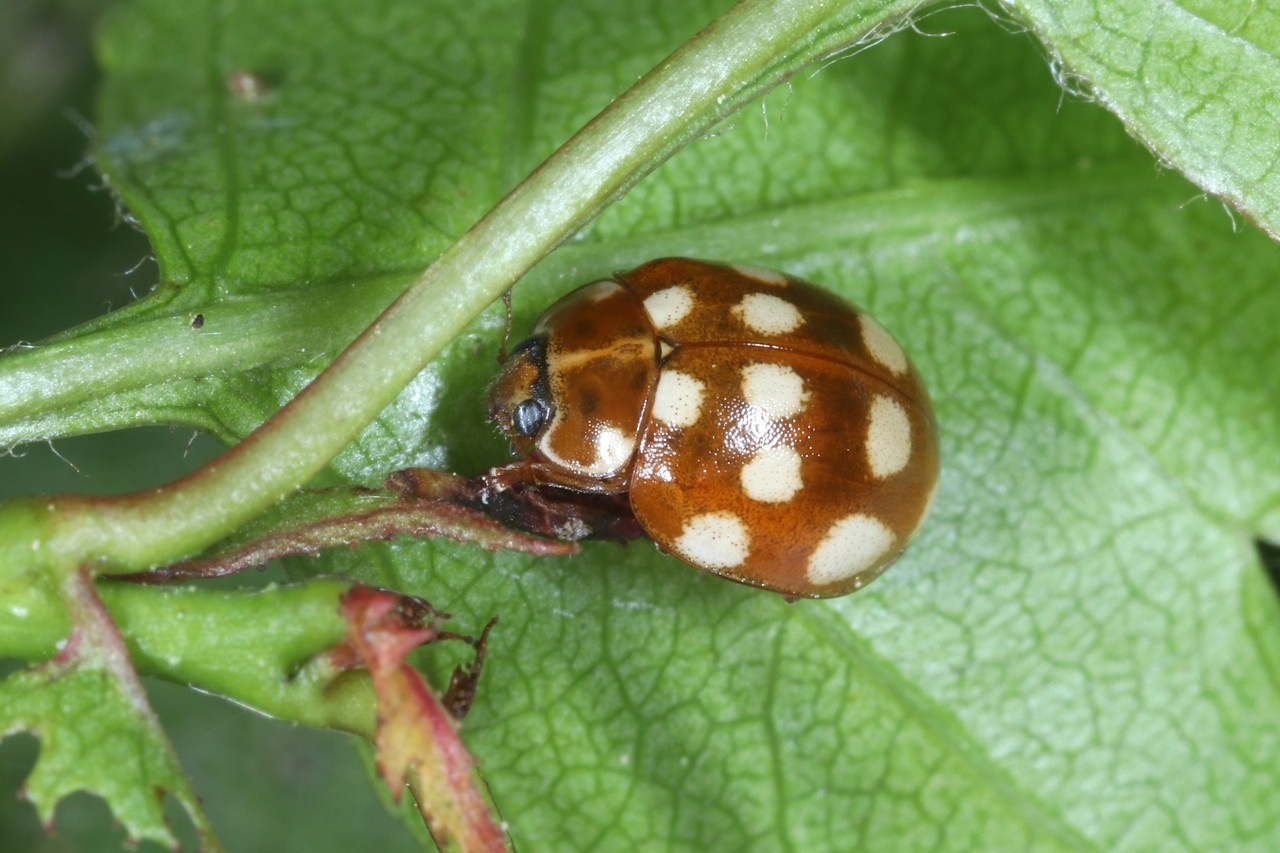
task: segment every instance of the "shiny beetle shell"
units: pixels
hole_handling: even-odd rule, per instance
[[[876,321],[813,284],[767,270],[668,257],[575,290],[545,311],[529,339],[514,350],[490,392],[491,414],[526,459],[537,482],[586,493],[626,493],[636,520],[659,548],[704,571],[796,598],[844,595],[872,580],[899,556],[924,517],[940,470],[936,431],[928,395],[904,351]]]

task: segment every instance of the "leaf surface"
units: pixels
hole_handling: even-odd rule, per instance
[[[161,809],[165,793],[174,795],[196,824],[201,850],[216,851],[221,849],[205,816],[144,693],[119,632],[97,596],[87,571],[67,579],[68,608],[73,620],[73,630],[55,659],[0,681],[0,738],[21,731],[40,735],[42,750],[25,790],[46,825],[51,826],[58,801],[83,789],[101,795],[132,839],[156,841],[171,846],[178,845]]]
[[[1058,56],[1067,75],[1090,90],[1163,160],[1186,175],[1204,190],[1235,205],[1273,237],[1280,235],[1280,153],[1274,143],[1275,105],[1280,99],[1280,19],[1270,7],[1245,0],[1173,2],[1059,3],[1042,0],[1022,0],[1012,5]]]
[[[1271,42],[1261,11],[1234,30],[1212,8],[1138,21],[1133,4],[1110,4],[1101,22],[1081,4],[1019,5],[1046,48],[971,11],[938,12],[918,25],[947,39],[904,33],[796,80],[679,154],[534,271],[516,292],[516,334],[568,287],[664,253],[773,265],[830,287],[867,308],[904,343],[930,386],[943,435],[944,475],[931,520],[900,565],[856,597],[791,604],[697,574],[645,545],[594,545],[568,561],[490,554],[444,542],[401,542],[292,564],[298,574],[341,572],[433,600],[472,632],[499,613],[477,702],[464,730],[518,849],[1099,849],[1270,849],[1280,835],[1274,754],[1280,619],[1250,539],[1280,537],[1280,295],[1276,246],[1199,197],[1203,188],[1230,199],[1270,229],[1275,128],[1268,67],[1233,60]],[[582,122],[718,11],[711,3],[666,2],[624,12],[611,2],[438,4],[181,4],[151,0],[126,5],[105,30],[101,165],[153,239],[165,278],[152,299],[50,345],[29,386],[84,346],[105,360],[117,332],[174,355],[172,377],[140,382],[141,356],[102,400],[70,400],[45,426],[68,432],[131,420],[191,423],[229,437],[243,436],[304,384],[412,275]],[[333,478],[375,482],[393,468],[423,463],[471,473],[506,458],[504,446],[483,424],[482,394],[502,326],[497,310],[476,321],[333,465]],[[1059,90],[1044,50],[1083,77],[1124,120]],[[1196,182],[1157,168],[1125,126]],[[243,72],[261,79],[261,93],[245,99]]]

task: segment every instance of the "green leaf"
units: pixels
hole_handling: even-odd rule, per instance
[[[1042,0],[1019,0],[1015,5],[1037,35],[1055,52],[1067,75],[1109,107],[1160,158],[1209,193],[1229,201],[1274,237],[1280,236],[1280,154],[1275,145],[1275,116],[1270,107],[1280,99],[1280,20],[1274,10],[1249,0],[1193,0],[1189,2],[1046,2]]]
[[[175,795],[197,825],[201,850],[221,849],[141,687],[119,633],[97,596],[87,571],[68,579],[67,598],[74,629],[55,658],[38,667],[12,675],[0,683],[0,738],[21,730],[41,736],[41,755],[25,788],[45,824],[52,826],[54,809],[61,799],[81,789],[102,795],[132,839],[151,840],[176,847],[177,842],[164,817],[161,800],[166,792]]]
[[[1280,539],[1280,297],[1276,246],[1199,195],[1220,193],[1274,233],[1272,63],[1237,61],[1270,44],[1266,14],[1137,7],[1021,4],[1042,47],[970,10],[924,16],[918,27],[950,38],[902,34],[804,75],[682,151],[533,272],[516,291],[517,335],[552,297],[581,282],[662,254],[681,253],[777,266],[828,286],[871,310],[906,345],[931,388],[942,433],[945,471],[932,517],[902,563],[865,591],[845,600],[791,604],[697,574],[645,545],[595,545],[570,561],[494,555],[442,542],[404,542],[291,563],[295,574],[340,572],[430,598],[472,632],[498,613],[478,700],[463,730],[519,849],[1271,849],[1280,835],[1274,753],[1280,618],[1250,539]],[[464,15],[446,3],[189,5],[154,0],[123,6],[104,33],[100,52],[111,76],[102,103],[99,151],[104,170],[152,237],[164,274],[156,295],[47,346],[0,361],[0,426],[10,440],[144,422],[184,422],[240,438],[293,394],[425,264],[598,109],[715,14],[712,4],[472,3]],[[481,393],[502,330],[497,310],[474,323],[334,464],[331,477],[369,481],[412,462],[473,472],[505,458],[503,444],[484,427]],[[1061,92],[1043,55],[1047,49],[1124,119]],[[91,378],[32,414],[84,353]],[[1157,168],[1126,127],[1194,181]],[[260,78],[261,93],[246,98],[244,71]]]

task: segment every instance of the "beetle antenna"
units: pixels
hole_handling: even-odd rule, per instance
[[[498,360],[500,364],[505,363],[507,359],[509,342],[512,326],[513,311],[512,308],[512,289],[508,288],[503,294],[502,298],[505,310],[505,318],[503,335],[501,340]]]

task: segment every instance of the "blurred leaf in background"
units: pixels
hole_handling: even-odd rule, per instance
[[[50,2],[46,0],[8,0],[0,5],[0,231],[1,347],[37,340],[97,316],[148,291],[156,279],[147,237],[121,220],[119,208],[90,162],[92,119],[99,80],[91,52],[91,33],[108,1]],[[420,850],[402,824],[389,818],[353,741],[348,736],[276,724],[248,710],[183,687],[150,680],[148,690],[198,793],[204,795],[228,850],[350,849]],[[30,444],[0,462],[0,500],[24,494],[66,491],[107,495],[167,482],[212,457],[217,443],[186,430],[159,428],[59,440],[56,445]],[[83,794],[65,801],[58,810],[56,835],[45,833],[31,806],[15,796],[35,760],[37,740],[25,735],[0,741],[0,849],[33,853],[101,853],[129,849],[122,829],[101,801]],[[183,839],[190,844],[189,823],[177,808],[168,810]],[[0,675],[12,671],[17,664],[0,660]],[[144,852],[161,849],[145,843]]]

